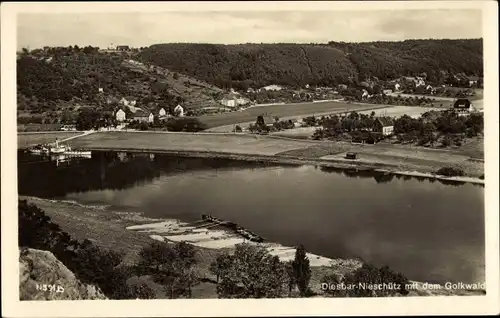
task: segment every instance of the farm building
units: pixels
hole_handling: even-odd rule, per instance
[[[394,129],[394,123],[392,119],[387,117],[379,117],[375,119],[373,126],[373,131],[382,133],[385,136],[392,134]]]
[[[166,116],[166,112],[164,108],[161,108],[159,111],[158,115],[160,116],[158,117],[162,117]]]

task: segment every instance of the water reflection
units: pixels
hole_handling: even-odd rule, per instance
[[[102,152],[94,152],[92,156],[82,157],[73,157],[62,154],[45,157],[32,155],[20,152],[18,156],[18,190],[20,194],[44,197],[60,197],[69,192],[81,192],[106,189],[118,190],[125,189],[147,183],[165,174],[176,174],[189,171],[208,170],[258,168],[279,165],[271,163],[202,158],[179,157],[150,153]],[[397,175],[366,169],[345,169],[329,167],[319,167],[320,171],[327,173],[333,173],[352,178],[369,179],[373,178],[377,184],[384,184],[397,180],[426,182],[435,183],[436,179],[419,176]],[[466,184],[461,182],[445,180],[436,180],[442,184],[456,187]],[[300,165],[284,165],[295,167]]]

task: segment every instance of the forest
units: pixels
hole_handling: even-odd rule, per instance
[[[259,87],[271,84],[278,84],[294,86],[312,85],[329,86],[337,84],[350,84],[376,77],[380,80],[387,80],[426,73],[429,81],[439,82],[440,77],[450,74],[464,73],[470,76],[483,76],[483,39],[469,39],[467,40],[409,40],[397,42],[381,42],[359,43],[330,42],[326,44],[245,44],[233,45],[211,44],[163,44],[153,45],[143,50],[138,57],[143,61],[151,63],[193,76],[221,87],[230,85],[235,88]]]

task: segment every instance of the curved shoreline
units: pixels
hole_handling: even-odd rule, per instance
[[[398,175],[402,175],[425,178],[431,180],[440,180],[453,182],[468,183],[484,185],[484,179],[468,176],[449,177],[426,172],[421,172],[413,170],[403,170],[399,169],[398,165],[393,165],[386,163],[367,163],[360,161],[347,162],[333,159],[309,158],[280,155],[269,155],[247,154],[225,152],[205,151],[183,150],[149,149],[128,148],[94,147],[88,147],[93,151],[115,151],[137,153],[153,153],[171,155],[183,157],[192,157],[222,159],[227,159],[244,161],[265,162],[281,164],[302,165],[311,165],[329,168],[350,169],[354,169],[362,171],[370,171]]]

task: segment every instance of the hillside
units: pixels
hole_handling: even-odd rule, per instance
[[[141,61],[155,64],[190,75],[222,87],[230,84],[234,87],[243,88],[248,86],[259,87],[271,84],[282,84],[294,86],[307,84],[320,85],[346,84],[365,80],[368,77],[376,77],[382,80],[392,79],[397,77],[415,75],[426,72],[431,81],[438,80],[439,76],[461,73],[480,76],[483,74],[482,39],[473,39],[469,40],[411,40],[395,42],[348,43],[330,42],[326,44],[249,44],[231,45],[209,44],[157,44],[143,50],[138,56]]]
[[[107,299],[107,297],[101,292],[99,288],[93,285],[85,284],[76,278],[74,274],[49,251],[27,248],[23,248],[20,253],[19,262],[20,269],[19,273],[20,277],[20,300],[74,300],[97,299]]]
[[[104,110],[112,110],[116,109],[121,98],[127,96],[135,97],[140,106],[156,112],[160,107],[169,108],[181,103],[189,110],[201,107],[218,105],[216,101],[222,91],[216,87],[185,75],[175,73],[163,68],[137,63],[132,55],[116,53],[103,53],[96,50],[86,51],[69,47],[44,50],[37,50],[20,55],[17,60],[18,111],[20,117],[44,113],[44,118],[65,117],[64,111],[72,112],[83,106],[95,106]]]

